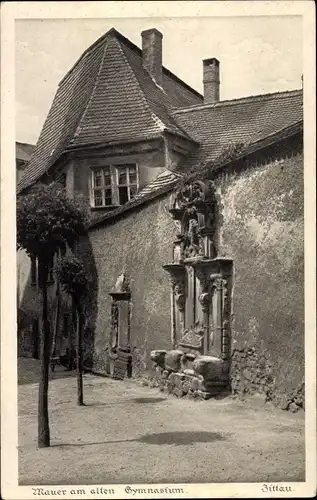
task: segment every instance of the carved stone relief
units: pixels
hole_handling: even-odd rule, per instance
[[[173,263],[163,266],[169,273],[171,282],[172,306],[172,314],[175,320],[172,324],[173,333],[172,337],[177,345],[207,354],[215,336],[223,357],[228,357],[229,347],[229,307],[227,274],[231,272],[231,261],[227,259],[218,259],[216,255],[215,231],[217,207],[214,184],[209,181],[200,181],[194,180],[185,184],[175,193],[170,211],[179,228],[173,246]]]
[[[214,256],[214,245],[210,243],[212,236],[214,220],[214,214],[216,205],[215,198],[215,189],[211,182],[194,181],[183,186],[176,194],[173,200],[173,205],[171,209],[174,218],[181,222],[181,231],[177,235],[177,239],[174,243],[174,249],[173,262],[181,262],[185,259],[192,258],[200,256],[206,258]]]
[[[197,321],[192,328],[184,330],[184,331],[179,342],[179,346],[191,350],[197,350],[202,352],[203,350],[204,332],[204,328],[203,324]]]

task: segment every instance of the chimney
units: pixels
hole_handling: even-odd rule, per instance
[[[204,95],[204,103],[207,104],[215,103],[219,101],[220,86],[219,73],[219,61],[215,58],[211,58],[203,60],[203,73]]]
[[[162,41],[163,35],[156,28],[146,30],[141,32],[142,40],[142,53],[143,67],[155,81],[158,85],[162,85]]]

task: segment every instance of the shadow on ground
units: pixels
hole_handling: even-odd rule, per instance
[[[139,398],[127,399],[110,403],[85,403],[84,406],[93,407],[101,407],[103,406],[110,407],[123,404],[126,405],[127,403],[146,404],[153,403],[151,404],[162,402],[167,400],[167,398],[161,397],[141,397]]]
[[[40,361],[36,359],[24,358],[20,357],[18,360],[18,385],[22,385],[29,384],[39,383],[40,377]],[[76,370],[71,371],[67,370],[63,366],[57,365],[53,373],[50,368],[49,375],[49,380],[54,380],[63,378],[74,377],[76,376]]]
[[[133,442],[140,442],[152,445],[190,445],[196,443],[206,443],[226,440],[226,436],[223,434],[218,432],[190,431],[174,431],[176,432],[171,432],[147,434],[136,439],[106,441],[102,442],[96,442],[86,443],[82,442],[74,443],[68,443],[52,444],[51,447],[62,447],[85,446],[91,446],[105,444],[113,444]]]
[[[192,431],[179,431],[177,432],[173,432],[157,433],[149,434],[145,435],[138,439],[138,441],[149,444],[158,445],[189,445],[195,443],[205,443],[223,440],[227,439],[222,433],[216,432]]]

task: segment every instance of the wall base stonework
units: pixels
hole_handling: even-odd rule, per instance
[[[265,401],[269,401],[283,409],[295,412],[301,409],[305,409],[305,403],[304,399],[305,389],[305,382],[301,383],[290,392],[282,395],[276,390],[275,381],[272,370],[272,364],[266,352],[261,352],[253,346],[236,349],[233,350],[231,361],[231,371],[230,375],[232,394],[240,397],[257,394],[264,395]]]
[[[155,371],[155,375],[148,381],[143,381],[143,385],[147,385],[151,388],[159,388],[160,392],[165,392],[173,395],[179,398],[185,397],[195,399],[207,400],[213,397],[215,397],[225,394],[223,393],[229,394],[229,385],[225,383],[214,384],[216,383],[206,383],[202,376],[196,375],[193,373],[188,373],[192,370],[185,372],[176,372],[165,370],[157,366]]]
[[[154,380],[149,383],[150,387],[158,387],[162,392],[165,391],[178,397],[185,397],[197,398],[206,400],[223,394],[228,392],[229,388],[228,377],[228,364],[223,360],[209,356],[195,356],[183,352],[179,350],[161,351],[152,351],[151,358],[154,362],[155,374]],[[192,368],[186,368],[190,364]]]

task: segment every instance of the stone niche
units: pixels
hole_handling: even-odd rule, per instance
[[[169,275],[171,295],[171,351],[152,351],[151,356],[161,388],[180,396],[188,395],[197,396],[207,399],[227,390],[229,383],[229,362],[231,345],[230,313],[231,309],[232,265],[231,259],[217,257],[217,248],[215,239],[217,206],[213,182],[194,181],[187,183],[180,188],[173,199],[170,211],[179,228],[173,247],[173,261],[163,266]]]
[[[111,310],[111,325],[110,340],[108,348],[107,365],[107,373],[116,379],[121,379],[132,376],[132,362],[130,334],[131,306],[131,295],[129,283],[125,274],[121,274],[118,278],[114,290],[110,294],[112,299]]]

